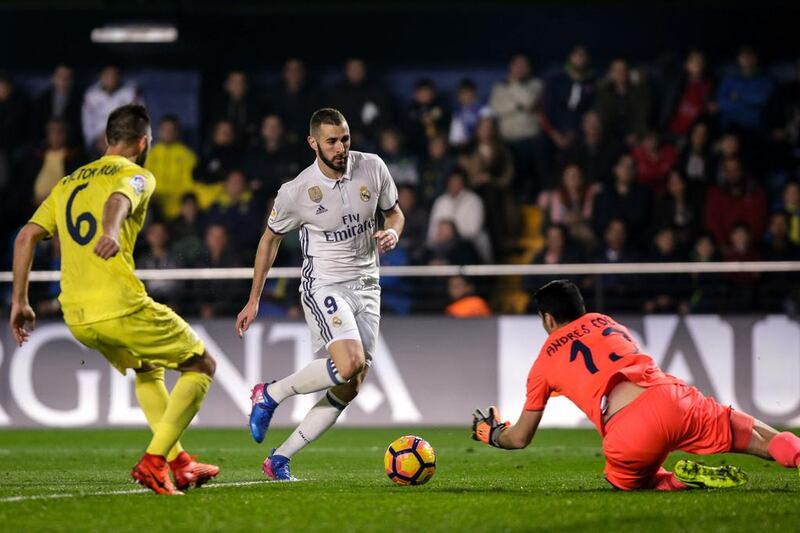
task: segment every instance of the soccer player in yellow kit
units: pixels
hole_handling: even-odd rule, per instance
[[[28,301],[28,282],[36,242],[56,235],[61,245],[61,304],[65,321],[75,338],[88,347],[97,350],[122,374],[130,367],[136,374],[136,396],[154,435],[146,452],[132,471],[134,480],[160,494],[182,494],[181,490],[204,483],[219,474],[219,467],[199,463],[182,448],[179,438],[201,406],[213,378],[215,362],[191,327],[170,308],[152,300],[134,272],[133,247],[144,221],[148,204],[156,184],[153,174],[141,166],[147,155],[152,136],[149,116],[143,106],[131,104],[115,109],[108,118],[106,133],[108,148],[104,156],[61,179],[16,238],[14,254],[14,281],[10,324],[15,341],[21,346],[28,338],[37,318]],[[172,392],[168,393],[164,381],[165,367],[182,372]],[[174,485],[169,476],[170,470],[175,480]]]

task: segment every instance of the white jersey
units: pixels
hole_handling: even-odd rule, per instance
[[[294,179],[280,187],[267,226],[278,235],[299,228],[304,261],[300,291],[311,292],[322,286],[359,280],[372,279],[376,281],[379,277],[377,248],[375,238],[377,208],[387,212],[396,205],[398,200],[397,189],[385,163],[378,155],[350,151],[346,173],[338,180],[327,178],[320,169],[317,159]]]

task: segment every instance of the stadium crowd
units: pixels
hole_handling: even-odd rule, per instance
[[[406,225],[399,247],[381,260],[384,265],[515,263],[551,264],[585,262],[793,260],[800,256],[800,67],[791,80],[770,78],[753,49],[741,47],[731,68],[711,68],[701,51],[693,50],[675,67],[639,68],[618,57],[601,72],[585,47],[575,46],[560,67],[540,77],[525,55],[510,58],[505,79],[498,79],[485,99],[472,79],[463,78],[454,94],[445,94],[431,79],[419,79],[405,102],[397,100],[359,58],[346,61],[339,84],[316,86],[299,59],[288,59],[276,87],[257,87],[245,71],[233,70],[204,111],[206,140],[198,150],[182,142],[180,121],[173,115],[154,117],[154,143],[146,163],[159,180],[148,223],[137,247],[138,268],[250,266],[276,190],[314,160],[306,141],[309,114],[323,105],[340,109],[349,121],[355,150],[376,152],[384,158],[399,188]],[[76,86],[74,70],[62,64],[54,70],[50,86],[43,94],[22,94],[10,75],[0,74],[0,186],[5,270],[15,233],[60,178],[103,152],[105,117],[117,105],[146,99],[116,66],[104,67],[97,82],[83,91]],[[605,309],[653,312],[796,311],[799,284],[793,273],[740,273],[577,277],[586,294],[599,296]],[[512,298],[539,283],[539,279],[475,281],[459,277],[448,279],[384,278],[384,305],[388,313],[443,312],[460,317],[526,311],[526,298]],[[233,315],[246,298],[247,282],[220,280],[198,282],[148,281],[149,293],[185,313],[208,317]],[[269,280],[263,313],[299,317],[294,281]],[[276,265],[297,267],[302,259],[297,235],[286,236]],[[56,284],[37,286],[40,313],[58,312]],[[56,241],[45,243],[34,268],[50,269],[59,267]]]

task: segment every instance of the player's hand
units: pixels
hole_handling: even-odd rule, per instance
[[[380,253],[385,253],[395,248],[397,244],[398,240],[394,232],[384,231],[386,230],[381,230],[374,234],[378,247]]]
[[[499,410],[494,406],[490,406],[487,411],[487,414],[477,408],[473,414],[472,435],[473,440],[480,441],[491,446],[498,447],[497,440],[499,434],[509,426],[511,422],[501,422]]]
[[[116,255],[120,249],[120,244],[118,240],[108,235],[102,235],[96,244],[93,251],[98,256],[105,260],[106,260]]]
[[[258,313],[259,307],[259,302],[250,300],[237,316],[235,327],[237,333],[241,339],[244,333],[249,327],[249,326],[255,319]]]
[[[30,305],[23,305],[13,304],[12,307],[9,321],[13,336],[15,341],[18,346],[22,346],[23,343],[27,341],[31,331],[35,328],[36,316]],[[30,328],[25,328],[27,323]]]

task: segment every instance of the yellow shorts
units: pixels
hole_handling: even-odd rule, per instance
[[[175,369],[182,363],[205,352],[204,344],[192,329],[189,324],[168,307],[150,299],[144,307],[128,315],[85,325],[70,325],[69,328],[76,339],[89,348],[99,351],[117,370],[124,374],[128,368],[138,369],[145,363],[158,367]]]

